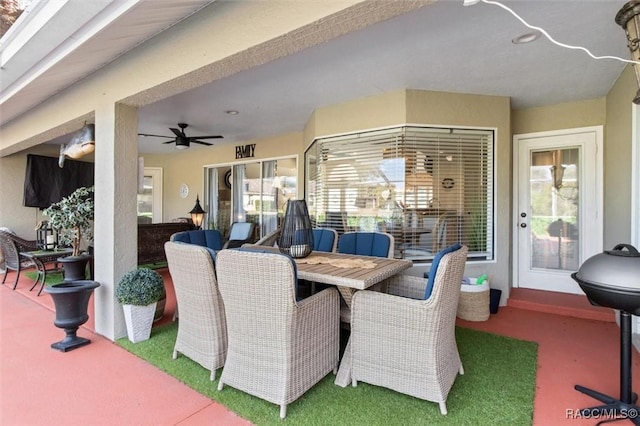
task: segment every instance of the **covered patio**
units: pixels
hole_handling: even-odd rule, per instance
[[[93,333],[93,318],[77,333],[92,340],[91,345],[66,353],[51,350],[49,344],[61,338],[62,331],[53,326],[54,312],[51,298],[46,294],[36,297],[37,291],[30,291],[31,278],[22,276],[15,292],[7,286],[0,287],[0,310],[2,317],[1,342],[2,374],[0,418],[2,424],[82,424],[197,425],[201,424],[234,425],[251,424],[218,403],[200,394],[109,340]],[[576,424],[576,410],[593,405],[592,398],[573,390],[576,383],[614,395],[619,393],[619,329],[612,320],[610,313],[574,301],[572,310],[555,308],[556,313],[541,312],[540,301],[525,294],[516,303],[514,294],[514,304],[522,307],[505,306],[483,323],[458,320],[458,327],[471,328],[538,343],[538,363],[533,420],[534,425]],[[175,299],[168,270],[161,270],[168,292],[167,305],[164,317],[156,326],[170,322],[175,306]],[[640,368],[640,356],[634,351],[632,369]],[[634,390],[640,387],[640,379],[636,374],[633,380]],[[274,419],[278,411],[274,406]]]

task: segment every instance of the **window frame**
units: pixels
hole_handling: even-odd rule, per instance
[[[375,162],[375,157],[380,155],[382,150],[387,148],[392,137],[397,137],[396,154],[388,157],[394,159],[404,159],[404,163],[409,167],[407,156],[397,154],[412,150],[434,149],[428,138],[438,135],[450,135],[446,147],[457,146],[459,151],[452,156],[460,156],[457,160],[463,182],[470,177],[463,174],[474,172],[466,169],[473,164],[475,152],[478,151],[480,177],[470,183],[483,187],[480,205],[476,212],[484,213],[484,220],[480,222],[481,236],[479,246],[485,250],[470,250],[468,259],[478,261],[496,261],[495,231],[496,203],[495,197],[496,185],[495,181],[496,147],[497,128],[446,127],[403,124],[389,127],[316,137],[304,151],[305,183],[305,196],[315,226],[323,226],[323,213],[330,212],[322,204],[342,205],[341,211],[348,215],[349,210],[353,211],[353,206],[345,207],[345,193],[351,189],[350,185],[366,186],[366,180],[343,165],[342,173],[336,173],[335,177],[329,178],[326,170],[318,171],[330,164],[330,157],[340,155],[344,158],[346,146],[353,151],[352,155],[359,158],[361,165],[368,160]],[[412,255],[403,249],[411,225],[406,217],[406,209],[403,204],[400,236],[403,241],[396,241],[397,250],[395,257],[410,259],[416,262],[431,261],[436,253]],[[461,205],[457,209],[459,221],[458,230],[459,240],[469,245],[471,217],[465,215],[471,210],[464,200],[471,203],[469,193],[461,193],[456,202]],[[417,209],[429,216],[432,206],[425,205],[431,195],[431,201],[435,200],[434,194],[443,194],[440,185],[445,185],[440,178],[429,186],[421,187],[415,186]],[[322,200],[322,191],[337,191],[334,187],[322,188],[323,182],[342,182],[341,200]],[[379,225],[372,227],[371,220],[363,215],[356,218],[356,225],[360,230],[371,231],[386,231],[380,228],[376,214],[373,222]],[[443,165],[441,157],[434,160],[423,162],[417,167],[430,171],[434,177],[434,161],[439,169]],[[401,185],[403,198],[411,191],[404,189],[408,177],[421,175],[415,168],[413,173],[402,171],[402,180]],[[360,210],[370,207],[372,197],[356,197]],[[416,135],[426,137],[426,142],[412,142],[408,139]],[[349,231],[354,224],[353,218],[349,218],[344,222]],[[463,150],[464,146],[474,148],[470,154]],[[353,160],[351,164],[357,169],[358,160]],[[462,142],[451,142],[457,136]],[[361,167],[361,174],[366,174],[365,167]],[[380,184],[374,184],[374,189],[380,189]],[[341,149],[331,149],[341,145]],[[369,220],[361,221],[362,216]],[[324,177],[318,178],[324,172]],[[372,207],[376,207],[375,200]],[[433,209],[442,211],[447,209]]]

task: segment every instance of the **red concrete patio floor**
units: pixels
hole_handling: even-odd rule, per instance
[[[29,291],[30,279],[21,279],[15,292],[6,284],[0,287],[0,375],[0,425],[245,425],[250,423],[104,338],[92,332],[92,319],[77,334],[92,339],[91,345],[66,353],[51,350],[49,344],[62,339],[65,333],[53,325],[54,314],[50,296],[44,292],[40,297]],[[536,389],[533,425],[596,425],[600,419],[574,418],[578,409],[598,405],[597,401],[574,390],[574,384],[580,384],[613,396],[619,396],[619,329],[613,322],[578,318],[511,307],[501,307],[498,313],[485,322],[458,321],[458,325],[539,343]],[[637,393],[640,389],[640,355],[634,350],[632,387]],[[169,321],[175,305],[172,290],[168,284],[168,299],[164,322]],[[274,405],[274,419],[278,416],[279,409]],[[163,276],[170,283],[167,272],[163,270]],[[617,424],[632,424],[627,419]],[[6,280],[12,282],[13,272]]]

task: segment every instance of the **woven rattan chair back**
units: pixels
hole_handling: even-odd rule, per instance
[[[432,293],[428,299],[423,301],[427,279],[406,275],[398,275],[387,280],[389,294],[367,291],[358,291],[353,298],[351,317],[352,380],[354,387],[360,381],[384,387],[422,399],[439,403],[442,415],[447,413],[446,400],[457,375],[464,373],[455,338],[455,322],[461,283],[468,251],[464,245],[461,249],[443,256],[439,264]]]
[[[263,246],[267,246],[271,247],[276,246],[276,244],[279,238],[280,234],[280,229],[277,229],[273,231],[264,236],[254,243],[256,245]]]
[[[3,285],[6,280],[8,272],[11,270],[16,272],[16,276],[12,287],[15,291],[18,282],[21,270],[27,268],[35,266],[35,263],[31,260],[19,255],[21,251],[33,251],[37,250],[37,245],[35,241],[27,241],[8,232],[0,231],[0,250],[2,253],[3,261],[4,265],[0,265],[4,267],[4,273],[2,283]]]
[[[178,325],[178,331],[173,353],[174,359],[181,353],[211,371],[210,379],[214,381],[216,369],[222,367],[226,358],[227,346],[227,332],[224,307],[217,283],[214,264],[210,250],[202,246],[191,244],[175,242],[165,242],[165,250],[169,269],[173,283],[177,303],[180,307],[180,315]]]
[[[298,398],[330,372],[337,369],[339,344],[339,302],[337,290],[333,288],[327,289],[301,301],[296,302],[296,267],[292,259],[282,254],[259,252],[259,246],[254,246],[250,249],[223,250],[217,254],[216,265],[220,289],[225,306],[229,339],[228,354],[218,387],[220,391],[225,384],[280,406],[280,417],[285,418],[287,405]]]

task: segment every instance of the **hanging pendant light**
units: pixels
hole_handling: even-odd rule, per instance
[[[622,27],[625,31],[631,56],[634,61],[640,61],[640,0],[633,0],[626,3],[615,16],[615,22]],[[640,87],[640,68],[638,64],[633,64],[638,84]],[[640,105],[640,88],[633,100],[634,104]]]

